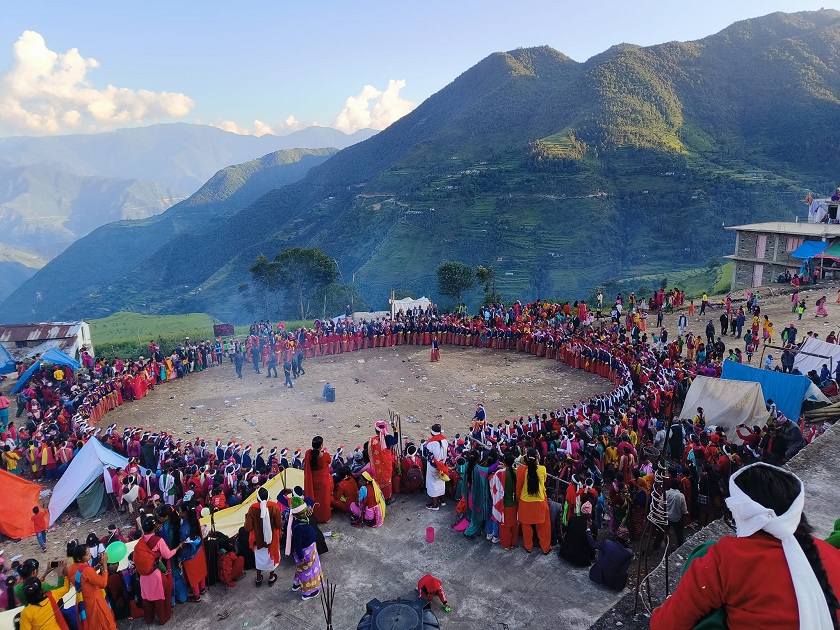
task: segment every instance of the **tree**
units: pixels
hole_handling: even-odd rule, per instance
[[[473,287],[475,283],[474,273],[472,267],[460,261],[444,261],[438,267],[436,271],[439,291],[442,295],[454,298],[460,303],[462,300],[462,294]]]
[[[484,294],[484,304],[492,304],[501,302],[501,295],[496,292],[496,282],[494,269],[492,265],[487,267],[480,265],[476,267],[475,275],[478,281],[483,284]]]
[[[277,264],[279,283],[286,293],[289,301],[294,303],[301,320],[306,319],[310,311],[310,300],[316,296],[324,296],[323,289],[337,280],[340,276],[336,261],[317,248],[286,247],[276,255],[273,262]]]
[[[256,306],[252,298],[250,285],[247,283],[240,283],[237,288],[242,304],[242,305],[249,314],[252,320],[256,320]]]
[[[281,287],[279,272],[279,267],[276,261],[270,261],[264,254],[260,254],[253,265],[249,269],[255,284],[261,288],[260,300],[266,315],[270,314],[268,295],[273,295],[274,306],[275,310],[279,310],[279,305],[277,293]]]

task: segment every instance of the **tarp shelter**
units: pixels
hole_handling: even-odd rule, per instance
[[[115,452],[107,449],[96,439],[89,439],[75,457],[71,460],[70,464],[54,488],[49,504],[50,518],[50,526],[56,521],[73,501],[98,479],[102,485],[102,492],[104,493],[103,473],[106,467],[115,468],[124,468],[128,465],[129,460]],[[99,505],[95,505],[98,492],[94,490],[85,495],[83,502],[86,510],[94,509],[98,510],[105,495],[99,496]]]
[[[813,338],[806,338],[795,358],[794,365],[802,374],[806,374],[811,370],[815,370],[819,373],[823,364],[827,364],[832,373],[840,361],[840,345],[832,344]]]
[[[800,246],[793,251],[790,255],[795,258],[804,259],[812,258],[822,253],[827,249],[829,245],[828,241],[804,241]]]
[[[698,376],[694,380],[686,395],[681,418],[692,420],[698,407],[703,407],[709,425],[720,426],[729,433],[734,433],[734,428],[740,424],[751,426],[765,423],[768,417],[761,385],[754,382],[746,382]]]
[[[0,512],[0,532],[12,539],[21,539],[35,534],[32,518],[33,514],[32,509],[39,504],[41,486],[0,469],[0,483],[3,489],[3,508]]]
[[[11,355],[8,351],[4,346],[0,345],[0,374],[10,373],[16,371],[15,362]]]
[[[213,515],[216,529],[230,536],[235,536],[245,521],[245,517],[250,507],[256,500],[256,491],[239,505],[224,509],[217,512]],[[269,491],[269,500],[276,501],[277,497],[285,487],[290,488],[297,486],[303,487],[304,483],[303,471],[296,469],[288,469],[269,480],[262,486]],[[212,519],[208,516],[199,520],[202,525],[210,525]]]
[[[759,383],[766,401],[771,398],[779,411],[792,420],[797,421],[801,410],[802,402],[806,397],[806,392],[813,383],[806,376],[789,374],[747,366],[731,360],[727,360],[723,362],[722,379],[738,381]]]
[[[79,369],[80,365],[78,361],[76,361],[59,350],[51,348],[41,356],[39,360],[34,363],[19,379],[12,393],[16,393],[21,390],[32,375],[39,369],[42,362],[69,367],[75,372]]]
[[[817,258],[830,259],[840,262],[840,239],[835,239],[831,244],[831,245],[820,254],[816,256]]]

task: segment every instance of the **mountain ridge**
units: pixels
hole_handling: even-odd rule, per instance
[[[319,246],[338,260],[344,278],[354,278],[372,306],[381,306],[392,288],[435,293],[434,267],[444,258],[495,266],[501,293],[517,298],[576,297],[612,279],[702,265],[731,248],[731,236],[720,225],[792,217],[804,189],[825,190],[840,167],[838,128],[823,124],[840,117],[840,11],[772,15],[737,23],[701,40],[647,46],[619,45],[579,63],[545,46],[490,54],[384,131],[312,168],[303,179],[267,193],[201,235],[215,244],[198,262],[171,241],[159,250],[160,260],[145,284],[133,281],[69,306],[52,299],[34,307],[45,316],[76,314],[87,308],[142,308],[149,312],[210,311],[222,318],[244,318],[236,287],[249,281],[248,265],[260,252],[271,256],[285,246]],[[0,317],[11,318],[32,300],[20,292],[0,305]],[[28,293],[55,282],[51,263],[24,285]],[[820,97],[796,98],[804,82]]]

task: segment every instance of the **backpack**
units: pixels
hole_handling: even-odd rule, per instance
[[[413,493],[417,492],[424,487],[425,483],[422,470],[418,464],[412,464],[407,470],[405,474],[405,479],[403,492],[409,493]]]
[[[157,536],[152,536],[148,543],[142,539],[138,540],[135,546],[133,554],[133,561],[138,573],[142,576],[147,576],[152,574],[157,568],[158,556],[151,550],[157,545],[160,538]],[[151,543],[151,548],[148,544]]]

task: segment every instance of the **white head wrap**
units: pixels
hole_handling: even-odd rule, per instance
[[[263,528],[263,537],[266,544],[270,545],[273,539],[273,532],[271,526],[270,514],[267,506],[268,496],[268,492],[262,487],[258,493],[258,498],[260,510],[260,516]],[[266,499],[262,499],[264,495]]]
[[[798,607],[800,627],[812,630],[834,630],[829,608],[822,589],[799,542],[795,539],[794,534],[799,525],[803,511],[805,498],[804,487],[801,480],[790,472],[765,463],[759,462],[745,467],[731,476],[729,481],[730,497],[725,500],[736,522],[737,537],[748,537],[762,529],[782,542],[782,546],[794,586]],[[763,466],[776,469],[795,478],[799,484],[800,492],[787,511],[781,515],[751,499],[735,482],[736,478],[746,470],[755,466]]]

